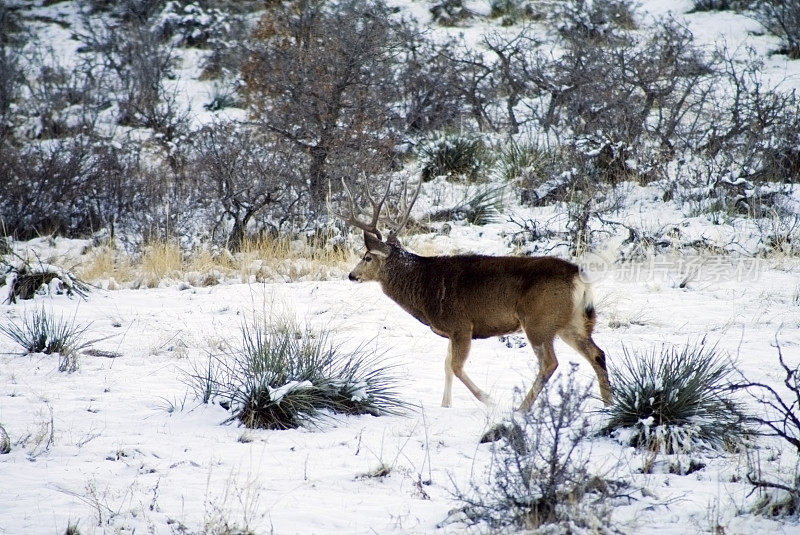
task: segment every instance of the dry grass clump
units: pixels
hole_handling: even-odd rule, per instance
[[[323,239],[313,238],[307,242],[285,238],[261,237],[246,242],[234,256],[241,279],[247,281],[263,282],[276,280],[293,281],[304,279],[323,279],[337,278],[348,271],[356,259],[355,254],[351,249],[325,244]]]
[[[323,280],[343,277],[357,259],[352,249],[326,244],[324,239],[294,240],[283,237],[262,237],[246,241],[238,252],[232,253],[226,250],[217,251],[207,248],[198,249],[189,253],[184,253],[177,242],[171,241],[151,243],[143,247],[141,255],[137,258],[118,249],[108,246],[91,249],[87,254],[87,259],[78,269],[81,279],[112,289],[122,287],[151,288],[177,281],[184,281],[194,286],[212,286],[228,280],[246,282],[294,281],[311,279]]]

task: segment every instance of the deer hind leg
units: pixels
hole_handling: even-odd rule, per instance
[[[584,334],[571,330],[564,333],[560,333],[560,337],[569,345],[586,358],[593,368],[597,377],[602,400],[608,407],[612,402],[612,394],[606,364],[605,354],[595,343],[590,334]]]
[[[538,345],[528,336],[539,363],[539,372],[532,386],[518,409],[521,412],[530,410],[544,386],[553,374],[556,369],[558,364],[553,345],[553,340],[551,337],[548,341],[538,344]]]
[[[448,355],[445,362],[445,385],[442,403],[442,407],[450,407],[452,400],[452,381],[454,374],[463,383],[478,400],[484,403],[488,403],[490,399],[488,395],[478,387],[475,384],[467,375],[464,371],[464,366],[468,356],[471,345],[471,333],[458,333],[450,336]]]

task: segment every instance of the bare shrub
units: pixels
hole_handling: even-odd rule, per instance
[[[750,396],[763,410],[764,414],[753,418],[754,422],[760,426],[761,432],[767,436],[777,437],[800,453],[800,415],[798,411],[800,407],[800,366],[792,366],[787,363],[783,355],[781,347],[776,338],[774,346],[777,352],[778,363],[783,374],[783,393],[771,386],[760,382],[750,381],[741,373],[741,380],[734,386],[737,389],[746,391]]]
[[[600,46],[587,39],[570,38],[565,42],[568,52],[554,58],[541,49],[527,62],[532,93],[540,98],[541,106],[532,110],[541,126],[564,142],[572,145],[594,161],[594,166],[606,180],[613,182],[633,179],[648,181],[658,177],[660,163],[674,155],[676,150],[693,142],[695,123],[690,120],[706,99],[712,71],[686,29],[671,20],[663,22],[645,34],[636,35],[621,33],[614,39]]]
[[[87,50],[99,55],[102,60],[102,67],[108,74],[108,85],[116,96],[117,112],[117,123],[124,126],[151,128],[167,141],[174,140],[184,134],[188,126],[188,111],[180,106],[176,90],[169,87],[167,80],[174,77],[174,69],[177,61],[173,45],[164,43],[154,26],[155,8],[147,2],[131,2],[124,3],[132,9],[122,14],[120,23],[112,24],[106,20],[85,16],[83,20],[84,30],[79,36]]]
[[[306,195],[303,179],[296,171],[297,156],[292,145],[276,145],[268,137],[248,126],[232,122],[212,124],[202,129],[192,137],[198,152],[189,165],[202,190],[202,198],[214,220],[214,229],[224,225],[229,229],[224,239],[226,246],[233,250],[240,250],[249,231],[255,234],[273,228],[282,228],[288,221],[290,229],[296,228],[297,220],[303,216],[301,207]],[[258,223],[257,228],[250,228],[253,223]]]
[[[396,89],[394,67],[397,63],[398,25],[387,7],[378,0],[367,2],[344,0],[334,3],[312,1],[288,5],[279,4],[267,10],[254,33],[253,49],[243,73],[246,100],[258,124],[272,135],[295,146],[298,154],[302,154],[310,205],[317,211],[324,206],[330,182],[335,189],[338,185],[334,178],[350,175],[353,164],[368,173],[385,171],[393,159]]]
[[[619,485],[592,474],[589,468],[589,423],[584,412],[591,385],[579,385],[575,378],[576,364],[559,382],[550,381],[545,387],[533,411],[513,414],[504,434],[506,438],[492,445],[492,459],[486,474],[472,479],[469,490],[455,488],[454,497],[462,506],[452,511],[445,523],[457,522],[493,533],[516,533],[522,530],[541,530],[549,532],[567,532],[613,533],[617,532],[610,520],[611,500],[619,490]]]
[[[800,453],[800,417],[797,412],[800,408],[800,366],[793,366],[787,363],[776,335],[775,344],[779,368],[783,375],[782,385],[776,386],[750,380],[740,372],[740,381],[735,385],[737,389],[745,391],[762,410],[760,414],[752,416],[751,421],[761,435],[775,437],[796,453]],[[748,481],[759,493],[759,499],[754,506],[753,512],[769,516],[796,517],[800,514],[800,475],[796,462],[787,470],[763,468],[759,458],[751,454],[749,461]]]
[[[796,182],[800,165],[800,151],[796,142],[800,136],[800,103],[793,91],[773,87],[765,80],[762,61],[752,52],[745,62],[735,60],[726,50],[721,50],[720,82],[724,82],[722,95],[714,100],[705,118],[708,123],[701,150],[713,157],[723,158],[723,165],[731,165],[730,179],[736,180],[741,178],[761,182]]]
[[[771,32],[778,36],[781,40],[781,47],[777,52],[788,55],[792,59],[800,59],[800,0],[765,0],[754,3],[753,12],[756,19],[760,22]]]
[[[0,211],[3,215],[4,231],[20,239],[27,239],[41,234],[58,233],[64,235],[72,235],[89,232],[102,226],[102,217],[96,210],[97,205],[96,188],[102,190],[102,185],[95,181],[99,169],[93,141],[87,135],[55,140],[45,143],[30,143],[19,148],[8,143],[0,145],[0,169],[6,181],[0,192]]]
[[[4,142],[16,124],[16,115],[12,107],[18,100],[25,80],[24,71],[20,62],[21,50],[28,39],[25,29],[17,10],[4,3],[0,7],[0,142]]]
[[[478,97],[477,93],[483,94],[488,87],[479,83],[480,89],[476,89],[476,83],[469,84],[465,81],[477,78],[480,82],[488,78],[488,72],[484,72],[483,66],[474,63],[463,57],[463,40],[453,37],[439,44],[412,30],[404,33],[402,44],[403,60],[398,66],[397,85],[401,95],[402,112],[406,129],[413,134],[424,133],[457,127],[464,118],[474,113],[475,108],[468,103],[483,102],[484,97]]]

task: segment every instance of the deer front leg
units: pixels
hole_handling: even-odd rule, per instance
[[[479,401],[489,404],[491,398],[476,385],[467,375],[464,371],[464,366],[468,356],[471,345],[471,332],[456,333],[448,337],[450,341],[448,351],[448,355],[445,362],[445,384],[442,407],[450,407],[452,399],[452,380],[454,374],[462,382]]]

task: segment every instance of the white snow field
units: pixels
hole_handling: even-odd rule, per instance
[[[0,457],[3,487],[0,496],[0,532],[12,534],[61,533],[72,520],[84,533],[196,532],[225,524],[264,533],[459,533],[465,528],[457,524],[435,528],[458,503],[452,498],[453,483],[465,488],[471,476],[482,477],[491,447],[477,442],[488,423],[507,414],[515,387],[529,386],[537,368],[529,347],[510,347],[494,338],[475,342],[467,368],[474,380],[489,390],[497,402],[493,410],[482,406],[456,381],[453,409],[440,408],[446,342],[398,308],[375,284],[344,281],[261,284],[237,284],[185,289],[185,284],[149,290],[94,291],[85,302],[60,296],[37,298],[36,302],[1,307],[3,321],[17,320],[36,306],[90,326],[88,338],[105,338],[93,347],[122,354],[116,358],[82,355],[78,372],[59,373],[57,356],[40,354],[21,356],[9,340],[0,339],[0,418],[14,443],[11,453]],[[185,383],[185,374],[204,362],[220,339],[238,345],[241,322],[279,312],[333,331],[336,340],[350,345],[368,341],[401,367],[403,399],[418,406],[403,416],[341,417],[315,430],[266,431],[221,424],[230,414],[217,405],[201,405]],[[636,350],[706,338],[735,358],[749,379],[778,386],[781,381],[774,342],[777,336],[787,361],[796,366],[800,360],[800,313],[797,265],[761,262],[721,276],[718,267],[680,289],[663,264],[607,273],[595,286],[600,321],[595,338],[613,364],[623,345]],[[593,465],[608,477],[628,480],[638,489],[635,501],[615,507],[613,519],[624,533],[669,533],[708,532],[717,522],[729,533],[797,533],[798,526],[740,513],[755,499],[743,477],[747,454],[701,454],[706,468],[690,475],[639,474],[646,457],[607,438],[593,438]],[[556,349],[562,364],[577,361],[583,381],[593,380],[591,368],[561,342]],[[792,462],[794,452],[764,445],[765,464]],[[391,470],[383,477],[367,475],[384,465]],[[592,423],[602,422],[602,413],[591,414]]]
[[[10,436],[11,452],[0,456],[0,535],[62,534],[74,523],[81,534],[267,534],[452,534],[466,532],[463,524],[443,522],[460,503],[453,493],[487,477],[492,445],[477,442],[485,430],[511,413],[515,389],[528,389],[537,371],[536,359],[522,336],[474,341],[467,369],[473,381],[491,393],[496,404],[486,408],[456,380],[452,408],[440,408],[447,342],[404,312],[372,283],[356,284],[334,270],[325,281],[254,283],[230,282],[204,288],[169,279],[156,289],[94,289],[85,300],[50,294],[16,304],[0,303],[0,324],[18,323],[38,309],[88,327],[86,337],[101,354],[81,354],[77,372],[60,373],[57,355],[25,354],[9,339],[0,335],[0,423]],[[711,245],[736,244],[744,256],[714,256],[710,250],[682,257],[677,243],[674,253],[646,257],[638,263],[613,264],[625,235],[612,236],[591,263],[598,319],[595,338],[613,367],[625,349],[643,352],[706,341],[732,360],[749,381],[765,383],[786,395],[776,343],[789,367],[800,366],[800,260],[774,251],[762,259],[751,222],[742,219],[718,226],[638,186],[629,186],[626,207],[614,218],[656,230],[677,226],[685,243],[699,238]],[[187,374],[201,368],[222,344],[240,345],[242,323],[282,315],[331,332],[334,341],[351,348],[366,344],[399,368],[401,397],[412,407],[401,416],[335,416],[316,429],[256,430],[223,423],[231,414],[217,404],[202,405],[187,382]],[[776,439],[758,437],[754,447],[740,452],[698,452],[656,458],[606,437],[591,437],[591,471],[610,479],[628,482],[627,497],[614,501],[610,524],[621,534],[800,534],[798,520],[754,515],[751,508],[762,497],[746,479],[754,465],[768,476],[788,481],[798,468],[797,450]],[[750,46],[764,56],[772,81],[800,88],[798,61],[768,55],[776,38],[754,33],[758,25],[744,16],[727,13],[681,15],[691,8],[691,1],[644,0],[641,9],[657,17],[673,11],[703,44],[726,42],[733,51]],[[510,254],[502,235],[519,229],[500,222],[482,228],[456,224],[449,236],[415,236],[410,247],[423,251]],[[188,51],[175,84],[192,112],[193,125],[207,123],[214,115],[201,109],[210,87],[198,81],[197,58]],[[68,30],[46,21],[71,16],[69,2],[32,8],[41,22],[41,37],[66,57],[76,52]],[[590,366],[560,340],[555,347],[563,371],[576,361],[581,382],[595,381]],[[519,220],[536,219],[563,227],[556,207],[529,209],[510,207]],[[606,419],[595,386],[587,414],[593,429],[599,429]],[[669,463],[693,460],[706,466],[688,475],[670,474]],[[395,3],[422,17],[427,13],[427,3],[413,0]],[[78,251],[89,242],[56,240],[54,249]],[[758,414],[762,408],[745,396],[748,408]],[[488,2],[471,2],[479,12],[488,10]]]

